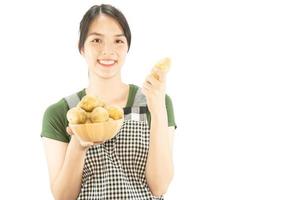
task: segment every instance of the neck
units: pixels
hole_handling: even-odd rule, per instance
[[[86,94],[98,96],[100,98],[105,102],[109,104],[113,104],[123,106],[125,106],[128,97],[129,89],[128,85],[123,82],[120,75],[117,75],[111,78],[106,79],[96,76],[91,76],[90,74],[88,87],[86,89]]]

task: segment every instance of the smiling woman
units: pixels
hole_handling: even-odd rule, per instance
[[[110,13],[107,8],[104,7],[99,10],[99,13],[94,12],[93,14],[95,15],[93,20],[88,21],[91,16],[87,15],[88,13],[85,15],[80,26],[81,35],[79,42],[79,49],[80,53],[84,56],[87,62],[89,67],[89,71],[95,73],[90,73],[104,78],[108,78],[113,76],[119,71],[125,60],[126,54],[129,49],[130,44],[131,36],[130,30],[125,18],[122,14],[113,14],[117,11],[112,8]],[[98,8],[96,7],[92,8],[92,10]]]
[[[122,81],[121,72],[131,41],[131,33],[127,22],[122,13],[111,5],[97,5],[90,8],[84,16],[80,24],[79,52],[87,62],[89,77],[89,83],[87,87],[73,94],[62,99],[48,107],[44,114],[42,132],[43,142],[45,149],[48,166],[52,192],[55,199],[126,199],[135,200],[148,199],[162,199],[173,177],[172,145],[173,141],[173,133],[176,128],[171,98],[165,93],[166,71],[157,69],[155,78],[151,73],[146,78],[142,89],[133,84],[127,84]],[[121,129],[115,137],[105,142],[93,143],[84,141],[77,137],[69,127],[66,117],[67,111],[76,105],[85,95],[97,96],[109,105],[115,105],[123,108],[124,114],[124,121]]]

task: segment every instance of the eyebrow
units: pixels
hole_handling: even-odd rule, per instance
[[[104,36],[104,34],[95,32],[91,32],[93,33],[89,33],[88,36],[94,35],[99,36]],[[117,35],[113,35],[116,37],[126,36],[123,34],[115,34]]]

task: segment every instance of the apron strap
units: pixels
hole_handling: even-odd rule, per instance
[[[137,90],[133,104],[132,108],[133,107],[142,107],[147,105],[147,103],[145,95],[142,93],[141,88],[137,88],[139,89]],[[78,97],[77,93],[72,94],[64,98],[68,105],[70,109],[74,107],[80,102],[80,98]]]
[[[73,108],[74,107],[80,102],[80,98],[78,97],[77,93],[75,93],[71,95],[64,98],[67,103],[69,107],[69,109]]]
[[[133,107],[137,107],[146,106],[147,104],[146,98],[144,94],[142,93],[141,88],[137,88],[139,89],[137,90],[133,104],[132,108]]]

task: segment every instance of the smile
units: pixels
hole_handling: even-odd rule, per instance
[[[101,65],[105,67],[109,67],[113,66],[116,62],[115,60],[107,59],[101,59],[96,61]]]

